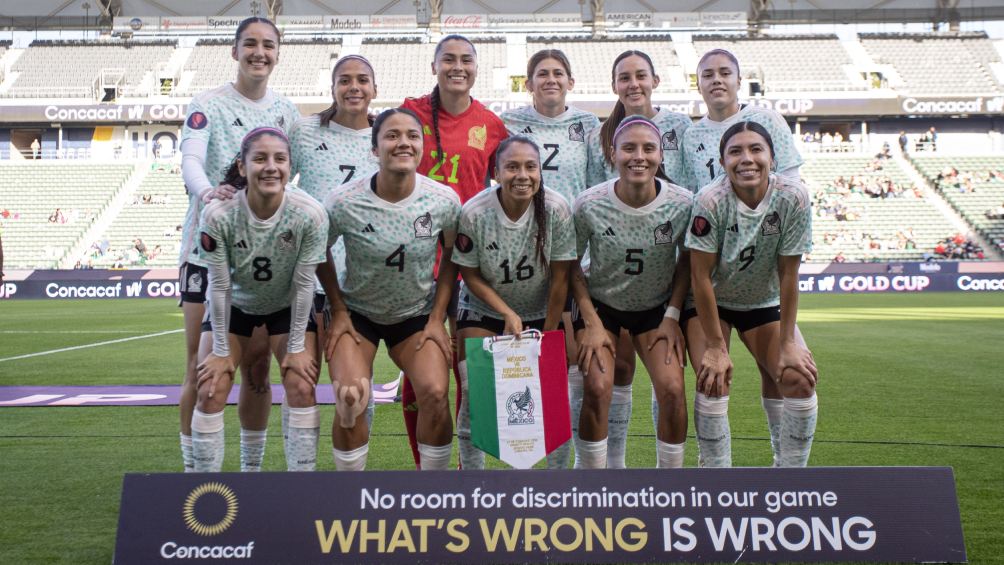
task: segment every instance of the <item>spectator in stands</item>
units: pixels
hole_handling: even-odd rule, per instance
[[[60,208],[56,208],[54,212],[48,217],[48,222],[52,223],[64,224],[68,222],[67,218],[61,210]]]
[[[841,251],[836,254],[832,260],[832,262],[837,263],[842,263],[846,262],[846,259],[842,251]]]
[[[153,155],[155,159],[159,159],[162,147],[162,145],[159,139],[155,139],[153,144],[152,151]]]
[[[133,242],[133,246],[136,251],[140,256],[145,258],[147,251],[147,247],[140,237],[136,237]]]
[[[993,209],[990,209],[985,212],[985,216],[989,219],[1004,219],[1004,203]]]
[[[930,147],[931,151],[937,151],[937,139],[938,135],[935,126],[931,126],[928,132],[928,138],[930,143]]]
[[[225,173],[240,150],[241,141],[248,132],[260,126],[273,126],[283,129],[290,128],[299,116],[294,103],[269,89],[269,78],[279,61],[280,33],[274,24],[266,18],[252,17],[242,21],[237,28],[231,55],[238,64],[237,76],[233,82],[195,96],[190,104],[181,137],[182,174],[189,196],[189,205],[179,251],[180,279],[186,338],[186,371],[180,402],[181,447],[186,470],[192,470],[191,447],[191,420],[196,397],[196,360],[205,308],[205,294],[208,277],[205,267],[197,265],[196,241],[199,236],[198,222],[205,200],[233,198],[235,187],[224,182]],[[271,388],[268,384],[269,349],[266,330],[258,327],[241,363],[242,381],[239,413],[242,425],[241,444],[241,470],[260,471],[267,435],[268,417],[271,411]]]
[[[35,138],[30,145],[32,153],[32,160],[38,159],[39,153],[41,146],[37,138]]]
[[[899,146],[902,153],[905,154],[907,153],[908,142],[908,138],[904,131],[901,130],[898,139]]]

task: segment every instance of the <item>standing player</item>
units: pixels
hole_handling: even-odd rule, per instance
[[[537,52],[528,61],[526,87],[533,99],[533,105],[505,112],[500,116],[511,135],[523,135],[536,142],[544,151],[542,170],[544,185],[562,195],[571,203],[577,195],[587,188],[586,169],[588,159],[587,134],[600,126],[599,121],[594,114],[566,105],[566,95],[575,85],[568,57],[559,49],[546,49]],[[577,356],[570,315],[566,311],[562,317],[566,330],[566,348],[569,358],[568,373],[573,435],[577,435],[578,416],[582,398],[582,375],[575,363]],[[567,443],[547,457],[548,468],[565,468],[568,464],[570,447]]]
[[[652,60],[645,52],[630,50],[622,53],[615,59],[612,69],[612,89],[618,96],[618,101],[602,127],[591,132],[588,141],[589,156],[587,174],[588,186],[594,186],[617,176],[614,156],[613,135],[626,115],[640,115],[652,121],[659,128],[663,170],[671,181],[679,183],[684,174],[682,155],[679,149],[679,143],[691,122],[688,116],[653,106],[652,93],[661,83]],[[628,332],[622,332],[618,340],[613,397],[610,412],[610,432],[608,464],[611,468],[625,468],[627,433],[632,410],[632,387],[635,365],[635,353],[632,347],[632,340]]]
[[[368,428],[364,414],[370,392],[373,362],[380,339],[385,341],[392,361],[412,379],[419,408],[417,434],[420,467],[425,470],[447,469],[450,461],[452,426],[448,397],[451,343],[443,325],[456,271],[450,260],[461,205],[454,191],[417,173],[416,168],[423,153],[422,124],[411,111],[393,108],[382,113],[373,124],[372,148],[381,163],[378,172],[340,186],[326,197],[325,206],[329,219],[329,244],[340,236],[344,238],[348,268],[343,286],[340,290],[331,260],[318,273],[331,305],[332,320],[328,333],[326,352],[336,398],[336,424],[333,431],[334,460],[339,471],[365,469],[368,450]],[[433,277],[438,245],[443,245],[438,280]]]
[[[752,121],[739,121],[724,131],[719,144],[720,164],[726,174],[698,192],[686,245],[692,252],[692,286],[697,310],[687,309],[683,319],[694,318],[697,323],[687,324],[687,341],[697,378],[694,418],[698,440],[700,466],[721,467],[731,466],[731,447],[727,408],[733,366],[728,354],[730,332],[734,326],[758,365],[783,394],[783,409],[778,437],[771,440],[780,446],[774,462],[778,466],[806,466],[818,415],[815,388],[818,376],[814,361],[797,327],[798,273],[801,256],[811,250],[811,209],[807,188],[799,181],[771,173],[775,164],[773,138],[764,126]]]
[[[502,141],[496,154],[498,187],[483,191],[465,204],[461,214],[453,261],[458,265],[463,276],[458,317],[457,347],[462,394],[457,423],[459,443],[470,442],[470,420],[465,340],[505,334],[518,335],[527,327],[547,332],[558,327],[566,300],[569,267],[576,258],[574,231],[570,207],[566,199],[541,185],[541,157],[538,146],[527,137],[515,136]],[[484,469],[484,453],[471,445],[460,451],[462,469]]]
[[[580,365],[585,375],[585,392],[581,411],[576,458],[576,468],[608,468],[607,455],[608,413],[612,397],[614,352],[613,345],[622,330],[627,330],[651,377],[660,410],[657,434],[657,467],[674,469],[683,465],[687,418],[683,372],[684,343],[677,318],[685,297],[689,274],[685,255],[678,259],[694,196],[685,189],[665,180],[662,171],[661,131],[656,124],[639,115],[625,118],[612,137],[619,177],[591,188],[577,198],[573,207],[579,255],[589,246],[591,259],[587,278],[577,263],[573,267],[572,288],[580,316],[576,321]]]
[[[489,185],[491,172],[495,169],[494,155],[500,141],[507,136],[505,126],[498,117],[470,95],[477,77],[477,53],[472,42],[462,35],[447,35],[440,40],[436,47],[431,68],[438,82],[430,94],[417,98],[407,98],[401,106],[412,111],[421,119],[425,146],[417,172],[456,190],[462,204]],[[414,433],[416,422],[413,391],[407,379],[403,379],[402,402],[405,420],[413,452],[417,462],[416,442]],[[451,333],[455,333],[456,306],[457,292],[455,288],[448,313]],[[457,404],[459,407],[461,390],[457,368],[453,365],[457,384]]]
[[[278,60],[280,36],[273,22],[253,16],[242,21],[238,27],[232,56],[239,64],[236,81],[197,95],[188,106],[188,115],[181,135],[182,173],[189,199],[189,206],[184,225],[179,261],[181,300],[185,322],[187,352],[185,380],[182,387],[180,405],[182,453],[186,471],[192,470],[191,419],[196,400],[196,363],[201,325],[205,310],[207,275],[205,268],[197,264],[199,252],[197,246],[198,222],[203,205],[211,199],[228,199],[233,197],[235,188],[222,182],[224,177],[239,151],[241,141],[248,132],[258,126],[275,126],[283,130],[293,125],[300,114],[289,100],[268,89],[268,80]],[[240,365],[245,381],[240,393],[239,412],[242,425],[241,440],[241,470],[260,471],[266,442],[268,418],[271,408],[271,390],[268,380],[269,367],[268,346],[265,334],[259,330]]]
[[[198,369],[198,401],[192,419],[194,469],[198,472],[220,472],[224,454],[224,409],[242,351],[249,345],[254,328],[265,326],[270,347],[279,364],[289,409],[289,438],[285,445],[288,470],[309,471],[315,468],[320,416],[313,396],[319,371],[315,359],[316,328],[311,318],[314,272],[325,257],[326,218],[323,208],[311,197],[286,185],[289,178],[289,142],[282,130],[264,126],[253,130],[241,142],[235,185],[247,184],[233,199],[212,201],[203,211],[200,224],[200,251],[209,275],[209,316],[204,324]]]
[[[782,116],[773,110],[753,105],[738,103],[738,93],[741,82],[738,61],[731,52],[721,49],[713,49],[704,54],[698,64],[698,88],[708,108],[708,113],[683,134],[683,152],[686,168],[685,186],[696,192],[723,174],[722,166],[714,156],[724,131],[739,121],[750,121],[760,124],[769,132],[776,145],[776,169],[780,175],[799,181],[799,169],[803,161],[794,143],[789,127]],[[767,419],[775,461],[779,458],[779,437],[783,407],[781,394],[765,367],[760,366],[762,396],[761,401]],[[685,332],[691,329],[685,325]],[[696,319],[689,324],[697,324]]]
[[[349,181],[367,176],[378,169],[378,162],[371,149],[371,126],[373,119],[369,114],[369,104],[377,94],[374,70],[368,60],[358,55],[349,55],[338,60],[332,72],[332,106],[320,113],[302,118],[296,122],[290,132],[292,155],[292,176],[299,174],[298,187],[312,196],[321,204],[332,189]],[[315,323],[321,328],[324,323],[324,294],[318,283],[314,303]],[[345,273],[345,254],[343,241],[339,238],[331,248],[337,271]],[[368,421],[372,421],[373,405],[371,396],[367,412]],[[286,430],[287,406],[283,404],[283,429]],[[319,343],[318,351],[322,351],[323,343]]]

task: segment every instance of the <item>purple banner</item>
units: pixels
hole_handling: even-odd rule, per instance
[[[124,479],[114,563],[166,563],[192,559],[217,562],[232,559],[245,563],[376,563],[409,565],[450,563],[853,562],[922,562],[963,563],[967,560],[953,475],[951,468],[853,468],[634,469],[579,471],[435,471],[429,472],[385,471],[310,473],[127,474]]]
[[[178,405],[180,396],[180,385],[138,385],[136,386],[10,386],[0,387],[0,407],[27,406],[125,406],[155,406]],[[398,391],[398,380],[387,383],[374,383],[372,389],[375,404],[393,403]],[[321,385],[316,388],[317,404],[335,404],[332,387]],[[284,397],[284,390],[281,384],[271,384],[273,404],[280,404]],[[228,404],[236,404],[240,388],[234,385],[228,397]]]

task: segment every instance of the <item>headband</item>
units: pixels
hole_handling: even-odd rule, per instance
[[[267,126],[263,127],[259,127],[252,130],[245,135],[241,143],[242,147],[246,144],[251,137],[266,133],[274,135],[284,140],[288,145],[289,140],[285,132],[278,128]]]
[[[649,128],[661,137],[661,132],[655,124],[646,118],[636,115],[625,118],[617,127],[612,137],[613,144],[616,145],[616,141],[619,135],[626,129],[635,125],[642,125]]]

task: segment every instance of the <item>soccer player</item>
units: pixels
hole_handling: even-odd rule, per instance
[[[560,49],[546,49],[537,52],[528,61],[526,87],[533,99],[533,105],[504,112],[501,117],[511,135],[522,135],[536,142],[544,151],[541,173],[546,187],[559,193],[571,203],[577,195],[588,187],[586,180],[586,167],[588,156],[586,137],[589,132],[599,127],[599,121],[594,114],[566,105],[566,94],[575,87],[569,59]],[[575,362],[577,355],[570,314],[567,310],[561,317],[566,330],[566,348],[569,364],[568,373],[573,435],[577,432],[579,409],[582,397],[582,376]],[[568,466],[570,446],[566,443],[547,457],[548,468],[564,468]]]
[[[607,453],[608,414],[612,397],[614,346],[622,330],[626,330],[651,377],[660,410],[657,434],[657,466],[662,469],[682,467],[687,425],[687,413],[683,375],[684,344],[678,318],[684,299],[689,275],[686,256],[680,253],[693,201],[691,192],[666,180],[661,168],[663,159],[661,144],[662,132],[656,124],[640,115],[625,118],[613,135],[614,155],[620,177],[590,188],[576,199],[573,209],[579,255],[589,246],[591,260],[587,277],[577,262],[572,267],[572,289],[578,310],[575,328],[579,346],[579,366],[585,375],[585,388],[579,426],[580,441],[576,445],[576,468],[608,468]]]
[[[318,272],[331,306],[332,319],[326,342],[326,355],[337,402],[333,441],[334,459],[338,470],[363,470],[368,454],[368,430],[364,414],[370,393],[373,362],[380,339],[385,341],[392,361],[411,378],[418,401],[417,441],[422,470],[447,469],[450,460],[452,428],[448,397],[451,344],[443,323],[457,271],[450,261],[461,204],[455,191],[416,173],[423,151],[422,123],[414,113],[403,109],[390,109],[378,116],[372,128],[372,148],[381,163],[378,172],[338,187],[326,197],[324,205],[329,219],[329,244],[340,236],[344,239],[348,269],[340,289],[331,259]],[[442,246],[438,281],[433,275],[438,245]]]
[[[332,74],[332,105],[320,113],[304,117],[297,121],[290,131],[292,155],[292,176],[299,175],[297,186],[321,203],[330,191],[341,184],[366,176],[377,170],[378,162],[371,149],[371,126],[373,119],[369,113],[369,104],[378,93],[374,70],[368,60],[358,55],[347,55],[336,62]],[[314,303],[315,323],[321,328],[324,324],[324,293],[318,282]],[[343,241],[339,238],[331,248],[337,271],[345,274],[345,254]],[[366,417],[371,423],[373,414],[373,400],[371,395]],[[283,430],[287,429],[287,406],[283,404]],[[323,344],[319,338],[318,352],[323,351]]]
[[[589,134],[587,173],[588,186],[594,186],[617,176],[612,136],[626,115],[640,115],[651,120],[659,128],[664,171],[672,182],[678,182],[683,175],[683,165],[679,142],[691,122],[688,116],[653,106],[651,98],[660,81],[651,58],[645,52],[630,50],[622,53],[615,59],[612,69],[612,88],[619,98],[610,115],[601,128],[595,129]],[[608,465],[612,468],[625,468],[627,433],[632,410],[632,387],[635,365],[635,353],[632,349],[632,340],[628,332],[622,332],[618,341],[613,398],[610,413],[610,432],[608,448]]]
[[[470,40],[460,35],[447,35],[437,43],[431,68],[438,82],[430,94],[417,98],[407,98],[401,106],[412,111],[421,119],[424,139],[424,149],[418,169],[419,173],[454,189],[464,203],[490,184],[490,174],[496,169],[493,160],[498,144],[508,135],[504,125],[498,117],[470,95],[476,80],[478,70],[476,49]],[[402,407],[413,455],[418,463],[417,441],[414,436],[417,419],[414,391],[405,377],[402,381]],[[458,294],[455,288],[448,311],[451,334],[455,334],[456,304]],[[457,404],[459,407],[461,390],[458,371],[454,361],[454,372],[457,385]]]
[[[460,452],[462,469],[484,469],[484,453],[470,444],[470,420],[465,340],[505,334],[518,335],[526,328],[548,331],[558,327],[566,300],[570,264],[577,259],[572,218],[569,204],[563,197],[542,185],[540,150],[528,137],[514,136],[501,142],[496,157],[498,186],[480,193],[465,204],[461,213],[453,261],[458,265],[463,276],[459,302],[457,344],[460,378],[463,389],[457,423],[459,444],[468,443]]]
[[[708,108],[708,113],[683,134],[683,154],[686,167],[685,186],[696,192],[724,174],[719,162],[714,156],[724,132],[738,121],[750,121],[758,123],[769,132],[775,145],[775,161],[778,174],[799,182],[799,169],[803,161],[794,143],[789,127],[783,117],[773,110],[749,104],[739,104],[738,93],[741,83],[738,61],[731,52],[721,49],[713,49],[704,54],[698,64],[698,88]],[[776,463],[779,456],[779,437],[783,407],[782,396],[766,368],[761,366],[761,403],[766,416]],[[689,324],[696,325],[698,321],[692,320]],[[684,330],[689,332],[690,328],[685,324]]]
[[[199,243],[202,261],[208,269],[210,315],[204,324],[198,369],[198,402],[192,418],[194,467],[199,473],[220,471],[224,454],[224,410],[236,367],[256,327],[265,326],[270,347],[281,368],[282,381],[289,406],[289,438],[285,445],[288,470],[307,471],[315,469],[319,423],[314,393],[319,372],[315,359],[316,329],[311,316],[315,269],[325,260],[326,219],[323,207],[307,194],[287,186],[290,169],[289,141],[281,130],[271,127],[256,128],[243,138],[234,173],[226,177],[236,189],[246,182],[246,188],[228,200],[213,200],[202,212]]]
[[[188,114],[181,135],[182,173],[189,199],[189,206],[184,225],[179,260],[179,276],[187,347],[186,370],[180,401],[181,442],[185,471],[193,471],[191,435],[192,412],[196,402],[196,362],[205,307],[207,276],[206,270],[198,264],[198,222],[204,203],[212,199],[228,199],[234,197],[235,189],[222,180],[239,152],[242,138],[255,127],[274,126],[284,130],[292,125],[300,115],[292,102],[268,89],[268,80],[278,60],[280,34],[272,21],[252,16],[242,21],[238,27],[231,55],[239,64],[236,80],[196,96],[188,106]],[[264,455],[271,401],[267,336],[260,329],[245,354],[240,367],[245,382],[241,387],[239,406],[241,425],[241,470],[259,471]]]
[[[801,256],[811,250],[811,212],[809,194],[802,182],[772,172],[776,164],[772,135],[755,121],[739,121],[724,131],[719,144],[720,165],[725,174],[699,191],[685,245],[691,250],[692,286],[696,308],[685,311],[682,319],[698,322],[687,324],[687,342],[697,378],[694,417],[699,446],[699,465],[709,467],[731,466],[731,445],[727,409],[733,366],[729,356],[729,337],[733,326],[761,369],[782,394],[782,416],[776,433],[771,426],[772,447],[776,444],[774,466],[806,466],[818,415],[815,388],[818,376],[815,363],[797,327],[798,273]]]

